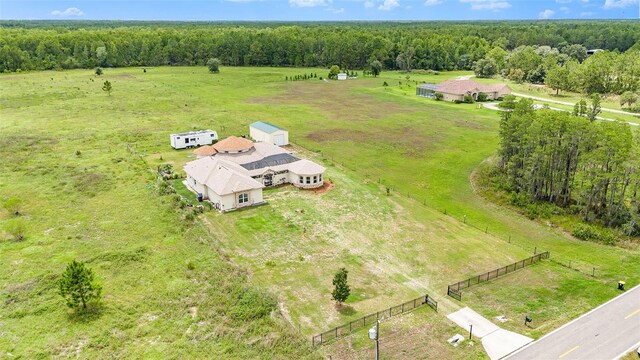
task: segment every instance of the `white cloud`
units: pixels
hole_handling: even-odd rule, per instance
[[[559,10],[563,12],[568,13],[570,9],[567,7],[560,7],[560,9]]]
[[[341,8],[337,9],[331,9],[331,12],[334,14],[341,14],[345,12],[345,9],[344,8]]]
[[[79,9],[75,7],[70,7],[63,11],[57,10],[52,11],[50,15],[66,17],[67,16],[81,16],[85,14]]]
[[[583,17],[589,17],[593,15],[593,13],[591,12],[584,12],[580,13],[580,16]]]
[[[367,8],[371,8],[375,6],[375,4],[371,1],[367,1],[364,3],[364,7]]]
[[[638,0],[606,0],[604,6],[605,9],[616,8],[621,8],[633,5],[638,4]]]
[[[460,0],[461,3],[467,3],[471,4],[471,10],[497,10],[510,8],[511,4],[509,2],[501,0]]]
[[[563,4],[570,3],[573,1],[571,0],[556,0],[556,3]]]
[[[539,13],[538,17],[540,18],[538,19],[548,19],[552,17],[555,13],[553,10],[547,9]]]
[[[328,3],[324,1],[326,0],[289,0],[289,5],[293,7],[311,7],[320,6],[324,6]]]
[[[438,5],[443,3],[443,1],[441,0],[426,0],[424,4],[426,6],[433,6]]]
[[[384,2],[377,8],[380,10],[388,11],[391,10],[396,7],[399,6],[399,0],[384,0]]]

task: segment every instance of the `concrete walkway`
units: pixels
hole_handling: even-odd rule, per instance
[[[468,307],[466,307],[458,311],[447,315],[448,318],[469,332],[470,325],[473,325],[472,335],[476,336],[481,339],[484,349],[492,360],[497,360],[519,349],[532,342],[533,339],[501,328]]]

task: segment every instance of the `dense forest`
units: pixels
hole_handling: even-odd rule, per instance
[[[326,67],[337,65],[344,69],[365,69],[374,60],[380,61],[385,69],[428,69],[437,70],[472,69],[477,60],[494,57],[500,62],[513,52],[523,61],[522,75],[517,71],[511,75],[527,81],[541,81],[545,74],[534,74],[554,48],[568,57],[560,57],[561,63],[571,60],[582,61],[582,50],[595,48],[608,50],[610,54],[625,52],[636,44],[640,38],[640,21],[556,21],[420,22],[358,22],[334,23],[134,22],[102,21],[1,21],[0,26],[0,72],[10,72],[24,70],[68,69],[76,68],[173,65],[203,65],[211,58],[219,58],[224,65],[243,66],[275,66]],[[545,50],[535,53],[541,58],[532,60],[526,56],[540,47]],[[573,45],[582,46],[576,50]]]
[[[533,111],[531,99],[523,99],[516,103],[511,103],[510,110],[503,112],[500,127],[500,137],[501,141],[499,171],[495,175],[502,186],[512,194],[512,204],[525,207],[534,202],[544,202],[553,204],[569,213],[579,214],[586,222],[621,228],[628,236],[640,236],[640,202],[638,197],[640,188],[640,146],[628,123],[608,121],[592,121],[587,117],[549,110]]]

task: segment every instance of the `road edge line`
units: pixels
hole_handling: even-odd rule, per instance
[[[565,324],[549,333],[517,350],[503,357],[502,359],[507,359],[512,356],[524,350],[547,337],[550,336],[556,332],[586,316],[602,307],[603,307],[612,302],[617,300],[617,299],[621,298],[637,289],[640,289],[640,283],[634,287],[615,297],[593,309],[583,314],[577,318]]]
[[[639,348],[640,348],[640,341],[634,345],[629,349],[626,350],[621,354],[614,358],[614,360],[618,360],[620,359],[627,354],[633,351],[634,349]]]

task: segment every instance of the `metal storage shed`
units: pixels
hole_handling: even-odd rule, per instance
[[[266,122],[259,121],[251,124],[250,127],[250,137],[256,141],[260,141],[270,143],[278,146],[289,145],[288,131]]]

